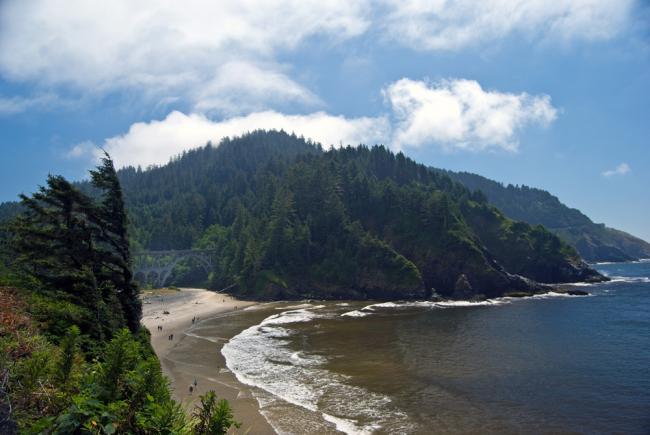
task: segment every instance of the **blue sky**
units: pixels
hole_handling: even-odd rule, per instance
[[[96,160],[96,144],[107,148],[119,165],[158,165],[185,149],[257,128],[284,128],[331,145],[381,142],[431,166],[475,172],[506,183],[525,184],[549,190],[570,206],[579,208],[594,220],[650,240],[650,48],[650,7],[642,1],[572,0],[398,1],[298,1],[146,2],[113,1],[100,6],[83,1],[4,1],[0,3],[0,201],[14,199],[19,192],[30,192],[52,172],[80,180]]]

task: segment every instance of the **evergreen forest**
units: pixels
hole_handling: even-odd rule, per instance
[[[22,195],[19,214],[0,232],[0,402],[0,433],[89,434],[224,434],[232,427],[237,427],[228,403],[209,393],[203,396],[193,416],[171,398],[168,381],[162,374],[159,362],[151,347],[149,332],[139,324],[142,312],[138,286],[133,282],[131,268],[131,247],[126,209],[118,176],[109,157],[105,155],[100,166],[89,174],[94,195],[88,195],[62,177],[50,176],[45,185],[32,195]]]
[[[545,290],[535,282],[552,283],[602,279],[582,261],[575,249],[542,226],[511,220],[489,203],[481,191],[472,191],[440,171],[433,170],[382,146],[363,146],[324,150],[320,145],[281,131],[258,131],[189,151],[161,167],[123,169],[120,173],[133,230],[135,249],[213,249],[216,264],[208,279],[208,286],[217,289],[233,286],[237,296],[261,299],[319,298],[423,298],[436,294],[447,297],[492,297],[511,292],[533,292]],[[197,271],[187,268],[176,275],[178,283],[197,278]]]

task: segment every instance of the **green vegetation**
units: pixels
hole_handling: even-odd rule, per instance
[[[194,415],[196,422],[194,426],[194,433],[198,435],[220,435],[225,434],[232,427],[239,428],[240,424],[235,421],[230,408],[228,402],[222,399],[218,401],[214,392],[207,392],[201,399],[201,406],[195,411]]]
[[[175,433],[220,434],[238,426],[227,403],[208,393],[190,419],[173,399],[150,345],[148,332],[140,327],[141,304],[131,269],[131,249],[209,248],[216,252],[214,269],[207,280],[215,288],[231,287],[238,296],[254,298],[424,298],[436,294],[459,298],[529,295],[546,289],[535,282],[595,280],[603,278],[584,264],[575,250],[543,227],[510,220],[488,203],[483,192],[472,192],[447,176],[379,146],[323,151],[320,146],[282,132],[257,132],[188,152],[163,167],[146,170],[128,168],[117,174],[108,155],[86,183],[75,185],[56,175],[31,196],[21,196],[17,217],[0,230],[0,432],[5,433]],[[186,263],[176,278],[176,283],[196,279],[197,269]]]
[[[61,177],[49,176],[46,186],[30,197],[22,195],[21,214],[0,232],[0,433],[95,434],[224,434],[231,427],[237,427],[228,403],[223,401],[217,403],[213,393],[206,395],[192,418],[171,398],[168,384],[150,344],[148,331],[140,326],[141,308],[138,288],[132,281],[127,220],[120,184],[111,160],[106,156],[101,166],[91,173],[92,198]]]
[[[558,198],[543,190],[522,186],[504,185],[475,174],[463,172],[456,173],[445,171],[443,172],[473,191],[479,190],[485,194],[489,202],[505,213],[508,217],[534,225],[542,225],[565,240],[577,249],[581,256],[588,261],[627,261],[642,258],[650,258],[650,244],[627,233],[595,223],[577,209],[570,208],[560,202]]]
[[[102,166],[91,172],[93,186],[101,191],[98,201],[85,195],[61,176],[48,176],[47,187],[42,187],[31,197],[21,195],[22,205],[25,211],[18,216],[9,227],[11,235],[9,243],[13,253],[16,267],[25,275],[33,276],[48,291],[61,293],[59,300],[66,301],[83,308],[80,326],[84,333],[95,339],[110,337],[113,332],[125,324],[133,332],[137,332],[141,315],[141,304],[130,272],[130,249],[127,234],[127,223],[120,184],[110,159],[104,158]]]
[[[491,206],[480,192],[473,193],[447,176],[379,146],[370,148],[363,146],[323,151],[320,146],[278,131],[257,131],[236,139],[226,139],[217,147],[210,145],[186,153],[164,166],[145,170],[128,168],[120,172],[138,246],[154,249],[212,248],[217,252],[215,268],[208,281],[216,289],[238,284],[234,290],[242,298],[395,298],[428,297],[434,290],[440,294],[455,297],[496,296],[508,291],[540,291],[540,286],[517,275],[544,282],[563,282],[600,278],[581,261],[575,250],[543,228],[513,222]],[[176,282],[183,282],[194,273],[190,267],[175,276]]]

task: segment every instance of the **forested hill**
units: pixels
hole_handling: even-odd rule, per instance
[[[137,245],[151,249],[181,249],[193,247],[209,225],[216,223],[232,223],[241,201],[254,202],[253,194],[257,194],[264,186],[251,186],[249,182],[261,171],[274,173],[297,156],[322,153],[321,146],[287,133],[274,131],[264,132],[258,131],[233,140],[225,138],[216,147],[209,143],[204,147],[185,152],[165,166],[144,170],[132,168],[122,169],[119,173],[134,229],[132,237]]]
[[[568,207],[547,191],[526,186],[505,185],[473,173],[444,171],[448,175],[471,190],[481,190],[487,197],[490,202],[511,218],[529,223],[533,225],[541,224],[573,245],[586,261],[627,261],[642,258],[650,258],[650,244],[625,232],[594,223],[591,219],[576,209]]]
[[[149,170],[124,169],[120,174],[137,243],[151,250],[196,247],[217,249],[219,261],[211,275],[211,285],[222,288],[237,282],[239,295],[261,298],[290,298],[427,297],[433,292],[456,297],[495,296],[514,291],[537,291],[542,288],[528,279],[543,282],[562,282],[599,279],[599,275],[584,264],[575,250],[542,227],[513,222],[487,203],[482,194],[474,194],[445,174],[435,173],[400,154],[395,155],[383,147],[350,147],[325,152],[317,145],[283,132],[257,132],[190,151],[162,167]]]

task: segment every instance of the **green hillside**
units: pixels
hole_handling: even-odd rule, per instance
[[[512,219],[535,225],[540,224],[561,237],[577,249],[584,259],[591,262],[610,261],[627,261],[642,258],[650,258],[650,244],[625,232],[607,227],[603,224],[596,224],[579,210],[571,208],[560,202],[558,198],[543,190],[522,186],[505,185],[478,175],[465,172],[442,171],[453,179],[461,183],[472,191],[479,190],[483,192],[491,203]]]
[[[262,298],[301,298],[428,297],[433,292],[452,297],[496,296],[513,291],[536,291],[542,288],[530,280],[549,283],[599,279],[599,275],[584,264],[575,250],[542,227],[513,222],[484,200],[444,174],[435,173],[400,154],[394,154],[383,147],[350,147],[324,152],[320,146],[281,132],[257,132],[188,152],[163,167],[148,170],[124,169],[120,174],[137,245],[148,249],[211,248],[218,250],[218,263],[210,278],[212,287],[225,287],[236,283],[239,296]]]

